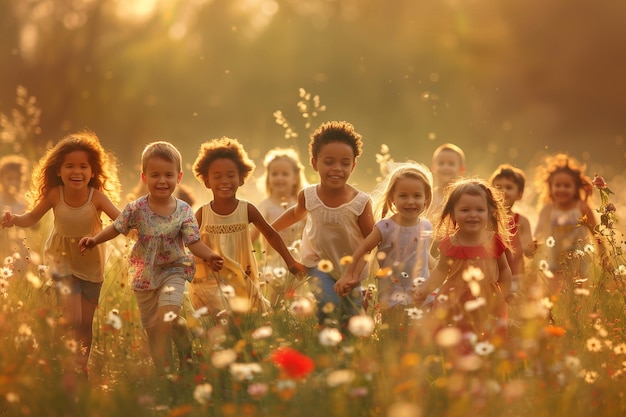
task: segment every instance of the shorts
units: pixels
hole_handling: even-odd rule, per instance
[[[90,303],[97,305],[98,303],[103,283],[101,282],[93,282],[82,279],[72,275],[70,276],[59,279],[56,283],[57,292],[62,295],[71,294],[79,295]]]
[[[161,281],[162,285],[158,289],[144,290],[136,290],[134,291],[140,313],[141,322],[144,329],[155,327],[162,318],[158,317],[158,309],[163,306],[173,306],[182,307],[186,281],[184,277],[178,272],[163,276]]]

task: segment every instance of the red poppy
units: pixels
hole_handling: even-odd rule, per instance
[[[279,348],[270,356],[274,364],[280,367],[289,377],[298,379],[305,377],[314,370],[315,366],[313,359],[305,355],[294,349],[288,348]]]

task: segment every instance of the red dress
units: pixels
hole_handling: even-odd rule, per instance
[[[434,307],[440,311],[439,317],[443,317],[447,324],[457,326],[463,331],[472,331],[482,339],[498,334],[502,335],[502,331],[506,330],[506,304],[498,283],[499,277],[498,259],[505,251],[507,246],[499,235],[494,232],[493,237],[480,246],[463,246],[453,244],[449,236],[445,237],[439,245],[440,253],[449,259],[449,269],[446,279],[441,287]],[[476,281],[479,293],[472,294],[468,281]],[[465,271],[472,276],[463,277]],[[445,310],[445,314],[440,313]]]

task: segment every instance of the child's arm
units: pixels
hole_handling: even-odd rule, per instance
[[[9,212],[5,212],[1,220],[1,224],[2,228],[16,226],[23,228],[28,228],[38,223],[41,218],[53,207],[53,194],[59,192],[55,189],[52,189],[46,198],[42,199],[31,211],[20,215],[13,214]]]
[[[528,219],[520,214],[518,221],[518,226],[517,233],[519,238],[520,246],[524,254],[528,257],[534,256],[535,250],[535,246],[533,242],[530,223]]]
[[[202,259],[211,266],[214,271],[218,271],[222,269],[224,261],[222,257],[217,254],[209,247],[200,240],[198,240],[187,245],[190,251],[197,257]]]
[[[498,268],[499,272],[498,285],[499,285],[503,295],[508,302],[510,300],[511,290],[512,275],[508,260],[507,259],[506,250],[504,254],[503,252],[498,259]]]
[[[82,238],[79,242],[79,246],[81,253],[98,245],[114,238],[121,233],[111,224],[92,237],[87,236]]]
[[[100,191],[96,190],[92,199],[92,203],[93,202],[97,210],[105,213],[111,220],[115,220],[119,215],[120,211],[106,195]]]
[[[373,214],[372,205],[371,200],[368,200],[364,209],[360,216],[358,218],[358,224],[361,231],[363,237],[367,237],[372,231],[374,227],[375,222]]]
[[[277,231],[280,231],[292,225],[301,220],[306,216],[307,212],[305,204],[304,190],[300,190],[298,194],[297,199],[297,203],[293,206],[285,211],[282,215],[272,222],[271,226]]]
[[[352,262],[348,264],[340,279],[334,284],[334,291],[339,295],[344,297],[349,295],[353,288],[357,287],[360,282],[359,278],[365,265],[365,256],[381,242],[382,235],[378,227],[374,227],[371,232],[361,243],[357,248],[352,255]]]
[[[270,245],[278,252],[287,265],[290,272],[296,275],[304,275],[306,272],[306,268],[300,263],[295,260],[278,233],[265,219],[254,205],[248,202],[248,219],[260,232],[267,240]]]
[[[552,207],[548,204],[542,208],[538,217],[534,235],[536,240],[541,243],[544,243],[547,238],[551,235],[550,216]]]
[[[441,253],[436,267],[432,271],[427,281],[415,289],[414,296],[415,300],[420,304],[425,300],[427,296],[431,294],[433,291],[441,286],[447,277],[449,269],[449,258],[445,255]]]

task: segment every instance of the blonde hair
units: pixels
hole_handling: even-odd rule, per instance
[[[447,187],[444,191],[444,201],[442,210],[436,228],[436,233],[437,239],[442,239],[458,230],[458,226],[454,218],[454,208],[460,199],[462,195],[466,194],[474,196],[483,196],[486,200],[488,211],[488,229],[495,232],[500,235],[505,242],[510,242],[510,219],[504,204],[503,193],[499,192],[491,187],[487,181],[480,179],[473,179],[467,178],[458,180]]]
[[[539,204],[541,205],[552,202],[551,190],[551,186],[555,176],[558,174],[563,173],[570,175],[573,179],[577,191],[573,197],[577,200],[588,201],[593,192],[593,186],[590,179],[584,174],[586,166],[580,163],[574,158],[562,153],[551,156],[546,156],[543,166],[537,166],[535,181],[537,189],[541,189]]]
[[[271,194],[269,174],[271,164],[276,161],[281,160],[287,161],[292,165],[296,178],[296,182],[294,185],[292,192],[292,196],[296,196],[299,190],[307,186],[308,183],[306,179],[304,165],[301,163],[298,152],[292,148],[283,148],[277,147],[267,152],[264,159],[263,164],[265,171],[259,179],[258,184],[263,186],[267,195]]]
[[[159,158],[175,164],[178,172],[181,172],[182,168],[182,156],[176,147],[169,142],[161,141],[156,141],[146,145],[142,153],[141,159],[142,167],[142,172],[145,173],[148,160],[152,158]]]
[[[462,167],[466,166],[466,160],[464,151],[458,146],[454,144],[450,143],[444,143],[436,148],[433,154],[432,159],[433,161],[438,157],[441,152],[446,151],[450,151],[456,153],[459,157]]]
[[[392,201],[396,184],[399,179],[409,178],[420,180],[424,184],[425,198],[425,203],[421,214],[426,213],[432,202],[433,196],[432,175],[426,166],[412,161],[404,163],[389,163],[388,169],[391,171],[379,185],[382,192],[375,190],[372,194],[376,195],[380,193],[380,197],[374,197],[376,202],[374,206],[374,212],[377,219],[382,219],[386,217],[389,212],[396,213],[396,208]]]

